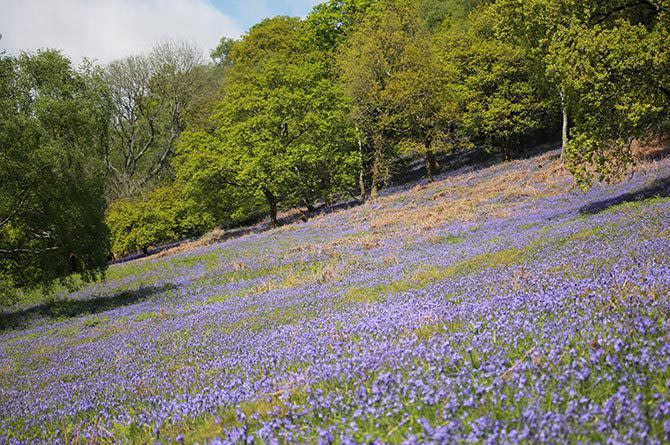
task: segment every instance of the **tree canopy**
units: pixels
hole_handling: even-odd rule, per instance
[[[0,57],[0,280],[5,287],[25,287],[48,284],[55,280],[79,271],[85,279],[93,278],[104,270],[109,249],[108,230],[104,222],[105,201],[100,136],[106,125],[109,111],[105,104],[104,93],[92,79],[95,74],[89,70],[75,71],[68,60],[56,51],[43,51],[32,55],[26,54],[14,57]]]
[[[177,139],[186,126],[190,109],[201,89],[207,89],[210,79],[199,49],[185,42],[164,41],[156,45],[149,54],[132,56],[111,63],[105,70],[104,83],[108,88],[111,101],[112,118],[109,123],[108,138],[104,146],[104,159],[110,181],[110,193],[113,198],[126,198],[150,188],[170,171],[170,162],[175,150]]]
[[[215,130],[205,135],[202,129],[194,129],[196,134],[185,137],[180,149],[177,170],[179,176],[189,183],[202,181],[223,188],[239,189],[236,193],[264,197],[272,223],[277,224],[278,205],[311,207],[317,199],[329,200],[346,182],[347,175],[342,172],[349,165],[348,150],[352,144],[347,139],[347,130],[344,121],[346,110],[339,89],[329,81],[327,68],[317,53],[301,42],[302,22],[297,19],[278,17],[255,26],[244,39],[233,47],[230,56],[232,66],[224,97],[216,106],[211,119]]]

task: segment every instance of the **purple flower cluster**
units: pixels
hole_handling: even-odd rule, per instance
[[[109,281],[73,294],[72,299],[88,299],[143,287],[161,290],[137,302],[101,313],[68,319],[38,321],[26,329],[0,333],[0,443],[68,443],[94,440],[178,443],[442,443],[465,442],[504,443],[665,443],[670,437],[670,198],[642,198],[658,179],[670,175],[670,162],[664,160],[637,173],[623,185],[594,188],[585,194],[570,187],[569,178],[532,183],[533,193],[522,196],[494,193],[484,199],[485,209],[506,209],[506,216],[481,213],[421,228],[419,221],[403,218],[380,227],[376,219],[380,206],[400,212],[448,203],[472,187],[508,174],[533,176],[551,155],[473,171],[461,170],[426,188],[390,190],[380,201],[269,232],[251,235],[167,258],[150,259],[112,268]]]

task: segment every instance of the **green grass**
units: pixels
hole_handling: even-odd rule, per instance
[[[467,240],[467,238],[463,236],[451,235],[441,235],[431,239],[431,242],[435,244],[460,244]]]
[[[137,322],[141,322],[152,319],[153,319],[159,316],[156,312],[144,312],[134,317],[133,320]]]
[[[178,256],[168,259],[167,262],[168,263],[175,267],[189,269],[197,265],[204,264],[207,271],[212,271],[222,264],[223,260],[221,256],[221,252],[217,250],[197,255],[190,255]]]
[[[265,293],[275,289],[296,287],[322,281],[327,279],[324,272],[328,266],[335,263],[332,261],[311,261],[307,262],[297,262],[269,267],[263,267],[256,269],[244,269],[227,272],[218,276],[208,277],[206,281],[220,285],[264,278],[262,283],[245,287],[235,292],[218,294],[207,299],[207,304],[223,303],[234,297],[243,298]],[[202,286],[202,281],[197,283]]]
[[[483,254],[461,261],[453,265],[443,268],[431,265],[418,267],[416,271],[407,273],[403,278],[389,283],[368,287],[350,287],[346,291],[342,300],[347,303],[378,303],[384,301],[387,296],[402,293],[414,289],[424,288],[433,283],[459,276],[483,271],[489,268],[510,266],[522,263],[532,253],[532,249],[505,249],[494,252]]]
[[[110,321],[108,317],[92,317],[87,319],[81,324],[85,327],[90,328],[102,325]]]
[[[411,334],[415,335],[421,341],[428,340],[435,336],[449,334],[461,331],[468,325],[464,322],[459,320],[427,324],[411,331]]]

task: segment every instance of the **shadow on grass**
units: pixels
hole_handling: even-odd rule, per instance
[[[437,155],[438,162],[442,166],[440,172],[436,176],[437,181],[467,173],[473,173],[503,162],[501,153],[493,154],[486,152],[481,146]],[[392,176],[390,186],[381,191],[380,196],[388,196],[404,191],[408,185],[416,185],[427,182],[427,174],[423,157],[409,157],[408,158],[396,160],[398,173]],[[279,227],[300,222],[305,222],[315,217],[341,210],[348,209],[364,204],[362,200],[354,195],[359,190],[352,190],[335,204],[327,205],[323,203],[316,203],[314,209],[306,210],[297,208],[279,215]],[[273,229],[266,215],[256,219],[251,219],[244,225],[240,227],[222,227],[223,233],[202,246],[218,243],[256,233],[261,233]],[[152,256],[199,240],[196,237],[149,247],[147,253],[138,252],[110,262],[110,264],[120,264]],[[516,155],[515,159],[528,159],[553,151],[559,156],[557,149],[559,143],[553,142],[545,142]]]
[[[580,210],[580,214],[596,214],[620,204],[639,201],[656,197],[666,197],[670,196],[670,176],[663,178],[659,178],[647,187],[637,191],[623,194],[603,200],[594,202],[584,206]]]
[[[130,291],[125,291],[109,296],[101,296],[89,299],[57,299],[24,309],[7,312],[0,312],[0,332],[5,330],[26,327],[33,321],[39,318],[55,319],[70,318],[104,312],[119,307],[130,305],[167,291],[173,289],[174,285],[166,285],[162,286],[149,286]]]

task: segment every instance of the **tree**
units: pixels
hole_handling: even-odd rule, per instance
[[[264,197],[272,225],[278,224],[277,215],[280,205],[312,207],[318,198],[328,202],[333,193],[345,188],[348,175],[342,173],[350,164],[346,128],[342,124],[346,115],[341,96],[328,79],[328,69],[318,54],[303,45],[301,20],[278,16],[255,26],[232,50],[230,55],[232,66],[227,80],[225,97],[217,105],[211,119],[214,130],[210,132],[195,128],[184,140],[177,161],[177,174],[187,182],[189,190],[202,191],[202,184],[214,185],[228,195],[242,194],[255,203],[258,196]],[[199,166],[205,170],[195,174],[194,167]]]
[[[35,54],[23,54],[17,57],[0,57],[0,280],[6,286],[17,288],[48,284],[59,278],[64,280],[72,273],[79,272],[85,280],[97,278],[104,270],[109,249],[109,234],[104,222],[105,205],[100,142],[108,116],[103,91],[96,88],[91,67],[79,72],[72,69],[69,60],[56,51],[42,51]]]
[[[396,120],[393,115],[397,110],[398,104],[390,100],[387,89],[391,77],[401,69],[403,57],[408,40],[413,38],[419,30],[412,8],[399,1],[390,1],[382,4],[369,13],[349,39],[339,55],[339,64],[343,86],[352,103],[352,119],[362,139],[360,143],[361,151],[360,162],[361,176],[368,175],[371,186],[370,196],[375,199],[380,188],[390,177],[389,162],[394,153],[393,138],[398,129],[394,127]],[[361,194],[364,198],[366,194],[361,186]]]
[[[615,29],[604,29],[598,25],[588,27],[576,24],[563,31],[552,48],[555,52],[551,57],[552,63],[548,68],[564,78],[563,83],[573,94],[578,104],[574,117],[573,137],[566,146],[565,153],[566,164],[580,184],[587,186],[593,177],[599,180],[614,178],[623,173],[633,161],[630,146],[634,138],[641,139],[659,133],[659,123],[668,122],[668,101],[660,85],[653,80],[655,70],[654,55],[648,49],[654,36],[643,26],[620,21]]]
[[[522,136],[541,126],[550,108],[534,82],[531,61],[524,47],[497,38],[492,27],[492,9],[481,8],[474,11],[470,16],[470,23],[469,27],[453,26],[441,36],[445,57],[448,62],[455,64],[462,78],[462,98],[465,103],[461,119],[461,123],[464,129],[471,137],[486,141],[487,145],[501,147],[506,160],[511,159],[511,146],[519,141]]]
[[[334,53],[340,45],[344,44],[356,28],[360,25],[369,9],[375,4],[378,0],[331,0],[316,5],[305,21],[305,37],[313,48],[328,53]]]
[[[497,33],[500,38],[520,44],[526,48],[538,75],[539,83],[544,84],[554,97],[558,98],[563,112],[563,126],[562,137],[566,164],[581,185],[587,186],[593,178],[606,179],[618,176],[631,164],[630,142],[635,138],[644,138],[662,131],[661,127],[668,119],[668,108],[670,96],[668,86],[668,68],[669,6],[667,1],[643,1],[609,0],[584,2],[551,0],[499,0],[493,5]]]
[[[230,38],[226,37],[222,37],[219,42],[216,48],[210,52],[210,56],[216,65],[222,67],[230,65],[230,53],[236,41],[235,39]]]
[[[415,22],[412,28],[413,35],[408,35],[397,67],[388,77],[387,86],[382,95],[389,105],[391,122],[398,132],[401,152],[421,154],[425,158],[426,171],[430,181],[434,181],[434,175],[441,169],[435,154],[454,149],[459,143],[458,125],[462,106],[458,84],[460,79],[457,67],[439,56],[439,49],[435,44],[433,36],[418,15],[414,15],[409,18]]]
[[[308,46],[321,53],[321,58],[327,65],[331,82],[335,84],[339,83],[340,71],[337,65],[338,54],[348,45],[348,40],[364,19],[366,15],[378,2],[377,0],[328,0],[330,1],[316,5],[306,19],[304,24],[305,30],[304,36]],[[358,152],[358,168],[359,172],[358,179],[361,199],[365,199],[367,194],[366,187],[366,179],[369,160],[369,145],[364,139],[365,135],[358,129],[356,129]]]
[[[562,79],[562,86],[570,92],[575,103],[573,137],[564,148],[566,165],[581,185],[587,187],[593,179],[606,180],[617,178],[632,164],[631,142],[635,139],[642,140],[661,133],[670,118],[670,96],[662,60],[667,57],[667,45],[659,43],[670,40],[669,28],[664,25],[661,18],[647,17],[653,10],[631,11],[621,16],[627,8],[616,11],[612,22],[608,23],[610,15],[602,13],[592,14],[585,20],[573,19],[569,26],[558,31],[554,37],[548,59],[548,71],[554,76]],[[658,12],[659,17],[667,13]]]
[[[186,126],[189,109],[201,89],[205,89],[212,80],[208,73],[208,68],[204,66],[201,53],[195,46],[184,42],[168,42],[159,43],[147,56],[132,56],[112,63],[107,67],[105,80],[109,88],[112,106],[112,115],[109,142],[105,145],[104,158],[111,183],[112,198],[131,196],[153,185],[169,172],[170,161],[174,154],[177,139]]]
[[[437,31],[446,19],[451,23],[463,23],[467,22],[469,14],[478,6],[485,3],[490,0],[416,0],[416,4],[418,9],[418,13],[432,31]]]

